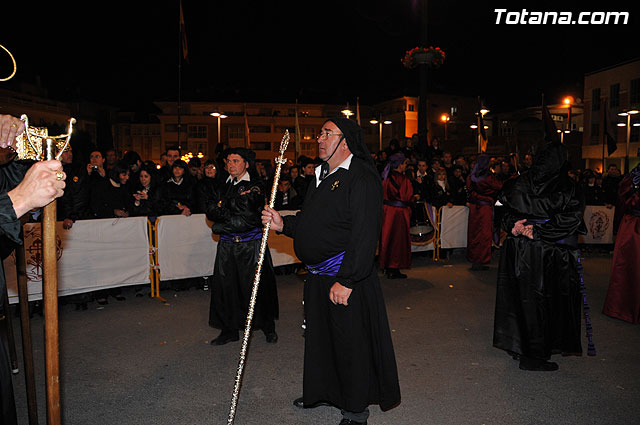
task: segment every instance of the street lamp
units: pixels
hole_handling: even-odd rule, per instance
[[[350,116],[354,115],[353,111],[351,111],[347,106],[347,108],[342,110],[341,113],[344,114],[347,119],[350,119]]]
[[[440,120],[444,123],[445,137],[444,136],[445,141],[448,139],[447,134],[447,127],[449,120],[450,122],[450,118],[449,114],[445,113],[443,113],[440,118]]]
[[[227,116],[217,111],[216,112],[210,113],[210,115],[217,118],[217,142],[219,145],[220,141],[220,137],[221,119],[227,118]]]
[[[381,116],[379,120],[373,119],[370,120],[370,123],[374,125],[378,124],[379,126],[379,149],[381,152],[382,148],[382,129],[383,125],[387,125],[392,124],[392,121],[388,120],[382,120]]]
[[[574,98],[571,96],[567,96],[565,97],[564,97],[562,102],[564,106],[568,108],[567,132],[568,134],[571,130],[571,121],[572,105],[574,102]]]
[[[626,148],[625,163],[625,167],[624,172],[628,174],[629,168],[629,156],[630,146],[631,124],[631,116],[639,113],[638,109],[630,109],[632,110],[623,111],[617,114],[620,116],[626,116],[627,120],[626,124],[622,122],[617,125],[621,127],[625,126],[627,127],[626,138]],[[637,123],[634,123],[633,126],[638,126]]]

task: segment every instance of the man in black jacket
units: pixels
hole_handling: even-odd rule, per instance
[[[219,336],[211,341],[211,345],[222,345],[239,339],[239,331],[245,323],[262,239],[261,212],[266,202],[266,190],[254,170],[255,152],[242,148],[231,148],[223,153],[227,166],[229,177],[219,190],[218,202],[209,204],[206,211],[207,217],[213,222],[212,231],[220,236],[215,260],[214,271],[211,287],[211,299],[209,324],[222,330]],[[262,329],[269,343],[277,342],[275,323],[279,310],[275,275],[269,249],[266,248],[253,320],[254,327]]]

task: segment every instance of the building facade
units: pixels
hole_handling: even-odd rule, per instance
[[[605,170],[611,164],[615,164],[625,173],[625,159],[628,155],[630,168],[634,167],[639,161],[640,137],[640,124],[640,114],[618,115],[627,111],[640,109],[640,59],[586,74],[584,89],[585,104],[584,131],[582,143],[582,155],[586,162],[586,167],[596,170]],[[607,151],[604,134],[607,127],[617,141],[617,148],[610,156]]]

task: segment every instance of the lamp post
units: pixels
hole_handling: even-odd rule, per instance
[[[382,148],[382,131],[383,125],[387,125],[392,124],[392,121],[388,120],[382,120],[381,116],[379,120],[374,119],[370,120],[370,123],[374,125],[378,124],[379,126],[379,149],[381,152]]]
[[[449,114],[445,113],[443,113],[440,118],[440,120],[444,123],[444,127],[445,133],[444,131],[444,136],[445,142],[448,138],[447,133],[447,128],[449,120],[450,122],[450,118]]]
[[[217,111],[212,113],[210,115],[217,118],[217,142],[219,145],[220,141],[221,121],[221,119],[227,118],[227,116]]]
[[[353,111],[350,110],[348,106],[340,112],[348,119],[350,119],[350,116],[354,115]]]
[[[569,133],[571,130],[572,107],[572,105],[574,102],[574,98],[571,96],[566,96],[563,100],[563,104],[568,108],[567,131],[564,132]]]
[[[482,154],[481,145],[481,132],[478,128],[478,123],[474,123],[470,125],[471,130],[472,129],[478,129],[477,134],[477,150],[478,154]],[[487,110],[489,109],[483,108],[485,107],[481,108],[479,112],[483,119],[484,115],[491,111]],[[488,129],[489,127],[483,124],[483,129]]]
[[[625,163],[624,172],[628,174],[629,168],[629,156],[630,146],[631,124],[631,116],[639,113],[638,109],[632,109],[618,113],[619,116],[626,116],[627,120],[626,124],[622,122],[617,125],[621,127],[625,126],[627,127],[626,136],[626,146]],[[636,123],[635,122],[634,126],[640,126],[640,124]]]

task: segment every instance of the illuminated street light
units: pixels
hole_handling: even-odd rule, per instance
[[[634,109],[630,109],[632,110],[623,111],[617,114],[620,116],[627,116],[627,123],[619,122],[617,125],[621,127],[627,126],[626,137],[626,146],[625,163],[625,167],[624,171],[626,174],[629,170],[629,158],[630,144],[631,126],[632,128],[631,120],[631,116],[639,113],[640,111]],[[634,123],[633,126],[639,126],[638,123]]]
[[[224,114],[217,111],[210,113],[210,115],[217,118],[217,143],[220,143],[220,136],[221,120],[226,118],[228,117]]]
[[[382,120],[381,116],[379,120],[375,119],[376,118],[370,120],[371,125],[379,125],[379,150],[382,150],[382,130],[383,124],[386,125],[392,124],[392,121],[388,120]]]
[[[350,116],[354,115],[353,111],[351,111],[351,110],[347,108],[341,111],[341,113],[348,119],[350,119]]]

